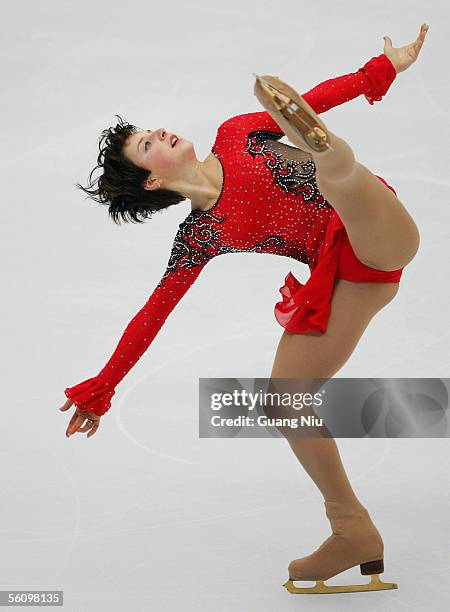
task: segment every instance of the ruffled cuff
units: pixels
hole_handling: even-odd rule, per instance
[[[87,412],[91,412],[99,416],[101,416],[107,412],[111,405],[111,397],[115,394],[115,390],[109,387],[108,382],[100,380],[97,375],[84,381],[74,386],[64,390],[66,397],[70,398],[79,409]]]
[[[396,71],[392,63],[384,53],[369,60],[362,68],[357,71],[364,73],[371,80],[371,86],[369,91],[364,93],[364,95],[370,104],[373,105],[375,101],[380,101],[385,94],[396,77]]]

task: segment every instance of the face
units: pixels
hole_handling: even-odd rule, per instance
[[[194,154],[192,143],[179,136],[174,147],[171,143],[171,139],[175,134],[167,132],[163,127],[155,131],[147,130],[130,135],[124,147],[124,154],[135,164],[151,172],[151,176],[144,185],[145,189],[167,188],[171,181],[175,181],[180,176],[180,172],[187,159],[192,159]]]

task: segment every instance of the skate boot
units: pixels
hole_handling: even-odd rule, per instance
[[[324,502],[327,516],[330,521],[332,529],[332,535],[323,542],[319,548],[309,555],[291,562],[288,567],[289,579],[284,585],[290,593],[332,593],[392,589],[398,588],[396,583],[385,583],[380,580],[379,574],[385,571],[383,562],[384,546],[380,534],[371,520],[365,507],[330,501]],[[371,575],[371,582],[357,585],[333,586],[324,585],[324,581],[358,564],[362,575]],[[313,587],[296,587],[292,582],[300,580],[314,580],[317,584]]]
[[[269,114],[273,114],[274,119],[279,121],[280,113],[289,124],[296,134],[300,134],[305,144],[305,149],[311,153],[320,153],[329,149],[334,150],[330,143],[330,135],[324,123],[320,120],[315,112],[307,102],[292,88],[277,77],[269,75],[260,76],[254,73],[256,80],[254,92],[259,101],[266,107],[270,106]],[[288,136],[289,127],[284,130]]]

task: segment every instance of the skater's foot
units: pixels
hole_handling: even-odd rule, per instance
[[[254,89],[255,95],[267,111],[278,124],[292,143],[300,149],[310,153],[315,163],[318,173],[326,177],[328,181],[335,181],[345,179],[354,170],[355,157],[349,144],[330,131],[307,102],[292,88],[277,77],[265,75],[257,78]],[[291,105],[289,101],[293,102],[297,110],[293,112],[287,112]]]
[[[290,563],[288,568],[290,580],[325,580],[351,567],[372,562],[382,562],[368,567],[378,569],[382,566],[384,545],[380,534],[371,520],[366,508],[332,501],[325,501],[326,513],[332,527],[332,535],[323,542],[319,548],[309,555],[295,560]]]

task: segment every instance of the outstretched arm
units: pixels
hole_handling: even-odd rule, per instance
[[[102,416],[110,407],[112,397],[115,393],[115,388],[145,352],[159,331],[168,316],[197,278],[209,259],[204,253],[198,252],[187,242],[186,225],[181,224],[173,245],[172,251],[166,271],[146,303],[128,324],[108,362],[97,375],[64,390],[66,397],[70,399],[83,414]]]
[[[329,79],[322,82],[307,92],[301,94],[314,111],[319,114],[355,98],[363,94],[371,105],[376,101],[380,101],[389,89],[397,74],[405,70],[415,62],[419,54],[428,31],[428,25],[423,23],[416,41],[403,47],[394,48],[389,37],[385,37],[384,53],[372,58],[355,72]],[[285,134],[267,111],[245,114],[252,129],[267,129],[279,134],[280,138]]]

